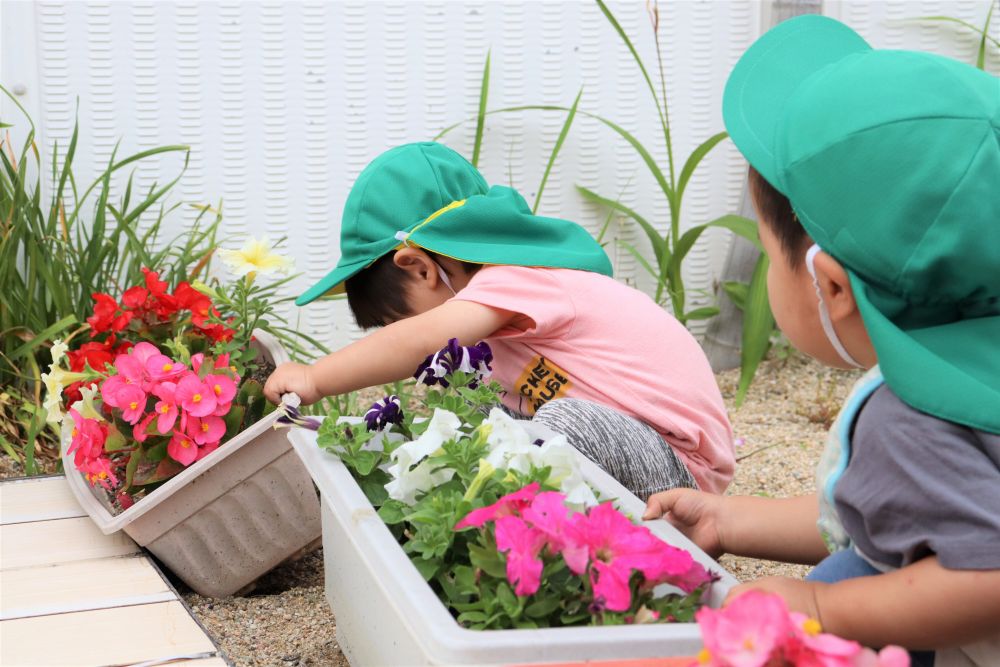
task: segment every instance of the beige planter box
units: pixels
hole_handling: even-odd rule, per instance
[[[114,516],[82,476],[75,471],[71,455],[66,453],[69,444],[67,434],[63,434],[63,463],[72,492],[85,510],[105,535],[122,530],[140,545],[146,548],[196,592],[215,598],[235,593],[294,554],[319,539],[321,532],[319,499],[308,472],[292,448],[285,434],[272,428],[280,413],[273,412],[176,476],[125,511]],[[263,332],[254,333],[262,355],[277,365],[289,359],[276,339]]]

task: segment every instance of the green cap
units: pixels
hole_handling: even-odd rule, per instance
[[[861,313],[887,383],[900,398],[918,410],[960,424],[1000,434],[1000,80],[969,65],[928,53],[874,49],[843,23],[812,14],[787,21],[760,37],[736,64],[725,90],[722,113],[729,133],[750,164],[787,197],[811,238],[847,269]]]
[[[383,153],[365,168],[353,186],[346,201],[341,228],[341,256],[336,267],[295,301],[300,307],[329,292],[343,292],[343,282],[402,245],[412,245],[459,260],[475,263],[577,269],[612,275],[611,263],[603,249],[583,227],[571,221],[534,215],[522,196],[514,189],[501,186],[489,187],[482,175],[464,157],[440,143],[428,142],[402,145]]]

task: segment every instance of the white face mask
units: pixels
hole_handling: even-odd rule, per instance
[[[815,256],[822,250],[817,244],[813,244],[807,252],[805,260],[806,266],[813,282],[818,301],[821,324],[827,338],[842,360],[846,363],[857,368],[864,368],[848,352],[841,342],[832,324],[829,312],[823,299],[814,264]]]

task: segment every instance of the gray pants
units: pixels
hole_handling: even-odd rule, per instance
[[[644,502],[653,493],[677,487],[697,488],[696,482],[680,458],[663,438],[650,426],[639,420],[602,405],[579,399],[565,398],[550,401],[537,410],[533,420],[565,435],[573,446],[608,473]]]

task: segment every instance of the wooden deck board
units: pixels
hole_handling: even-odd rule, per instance
[[[23,523],[0,525],[0,569],[7,571],[18,568],[38,566],[138,553],[140,549],[124,532],[105,536],[88,516]]]
[[[0,487],[0,525],[7,524],[86,516],[73,495],[63,475],[58,477],[30,478],[5,482]]]
[[[0,620],[82,611],[173,600],[177,596],[144,556],[124,556],[33,567],[0,572]]]
[[[29,667],[35,665],[61,665],[66,667],[129,664],[177,656],[215,653],[217,649],[179,601],[0,621],[0,664]]]
[[[124,532],[105,536],[79,507],[64,477],[0,481],[0,665],[35,666],[128,665],[173,658],[180,664],[195,667],[221,667],[228,664],[212,641],[145,554]]]

